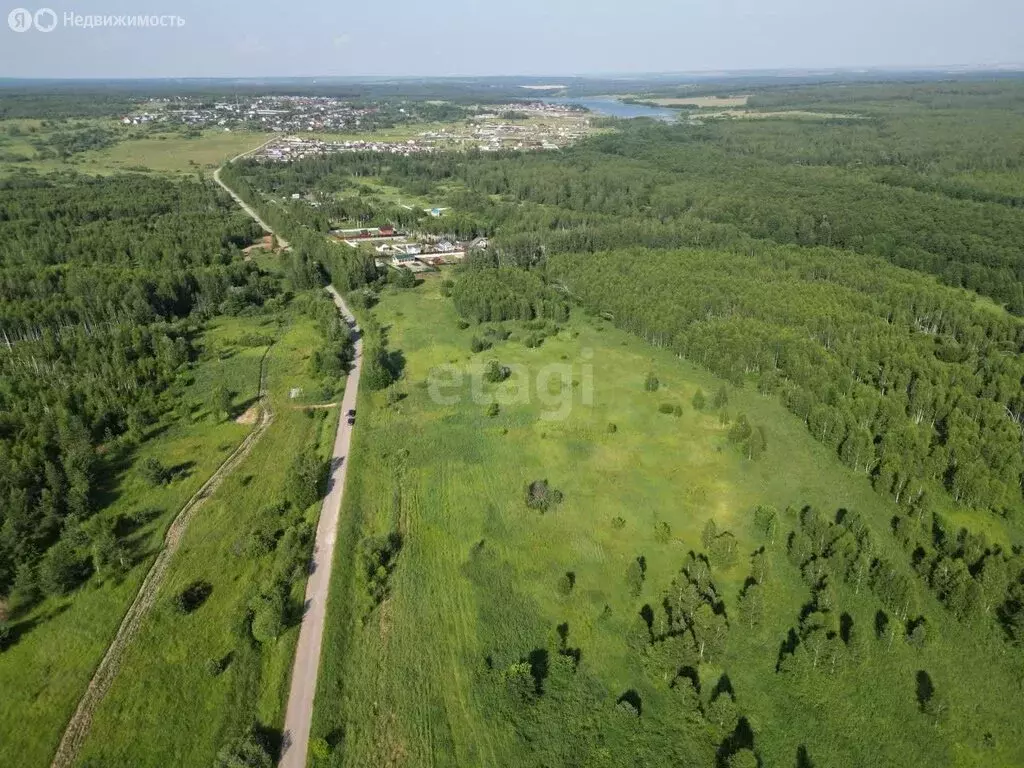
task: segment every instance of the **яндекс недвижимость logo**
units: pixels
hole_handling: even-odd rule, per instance
[[[58,25],[57,13],[50,8],[43,8],[33,12],[23,8],[16,8],[9,13],[8,18],[9,27],[16,32],[25,32],[33,28],[43,32],[50,32]]]

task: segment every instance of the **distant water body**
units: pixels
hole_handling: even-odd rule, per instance
[[[648,117],[666,121],[676,121],[680,115],[679,111],[669,108],[625,103],[618,99],[607,97],[596,98],[592,97],[582,97],[580,98],[543,98],[542,102],[559,105],[578,105],[586,108],[596,115],[620,118]]]

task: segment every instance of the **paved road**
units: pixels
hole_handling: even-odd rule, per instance
[[[343,495],[353,428],[347,424],[347,413],[356,408],[362,361],[362,341],[356,320],[342,296],[330,285],[328,290],[355,338],[353,367],[347,379],[333,452],[327,494],[324,500],[318,525],[305,597],[304,610],[294,664],[286,713],[280,768],[307,768],[308,746],[320,661],[328,595],[338,523]],[[274,233],[260,218],[258,214],[221,181],[219,168],[214,175],[215,180],[267,232]],[[259,147],[233,158],[231,162],[260,149]],[[278,237],[282,248],[289,244]]]
[[[356,321],[341,296],[332,286],[329,291],[356,338],[354,365],[346,383],[334,449],[327,495],[322,507],[305,598],[305,611],[302,621],[294,665],[286,714],[282,755],[279,765],[283,768],[306,768],[308,745],[320,660],[327,602],[339,516],[343,495],[353,428],[347,424],[347,412],[355,410],[362,362],[362,343]]]

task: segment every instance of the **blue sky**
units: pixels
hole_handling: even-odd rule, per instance
[[[219,77],[407,75],[420,76],[513,74],[540,75],[756,69],[1024,64],[1024,0],[842,0],[592,0],[457,0],[365,2],[318,0],[142,0],[43,0],[62,22],[51,32],[13,32],[2,20],[15,8],[40,9],[36,0],[7,0],[0,8],[0,77]],[[186,19],[182,28],[65,28],[64,13],[176,15]]]

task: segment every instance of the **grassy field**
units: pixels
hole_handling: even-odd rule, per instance
[[[98,514],[108,518],[133,520],[127,540],[135,564],[120,581],[91,581],[67,597],[47,599],[16,624],[19,641],[0,656],[0,687],[5,693],[0,699],[0,765],[48,766],[66,724],[163,541],[165,530],[181,506],[192,496],[251,428],[229,420],[216,423],[208,416],[207,402],[213,385],[222,383],[231,391],[234,411],[241,412],[257,395],[260,363],[265,347],[244,347],[237,340],[254,329],[254,321],[223,317],[211,323],[195,343],[205,351],[171,396],[179,407],[168,413],[134,454],[121,458],[108,505]],[[175,479],[167,486],[152,487],[140,477],[136,467],[151,456],[175,470]]]
[[[829,516],[842,507],[863,513],[884,552],[898,558],[887,528],[894,507],[873,492],[866,479],[846,470],[778,402],[749,391],[731,391],[728,410],[766,428],[769,448],[758,463],[747,460],[729,443],[717,413],[696,411],[690,402],[698,388],[713,394],[723,382],[604,323],[577,315],[539,349],[525,348],[513,323],[513,337],[482,354],[470,355],[469,341],[480,329],[460,330],[452,307],[432,280],[412,291],[387,293],[374,311],[406,363],[397,397],[363,391],[338,545],[313,732],[335,748],[326,764],[350,766],[502,766],[539,764],[506,720],[490,709],[487,657],[514,661],[548,645],[561,624],[584,669],[599,681],[609,713],[624,690],[637,692],[651,718],[672,711],[668,681],[652,677],[625,638],[641,604],[657,605],[690,551],[701,551],[701,532],[709,518],[736,536],[741,554],[734,566],[713,568],[714,580],[734,623],[738,596],[750,571],[749,553],[765,544],[770,564],[767,616],[758,628],[733,627],[725,655],[698,670],[707,690],[726,673],[765,766],[822,764],[820,755],[842,753],[851,765],[1014,765],[1024,761],[1019,729],[1020,683],[994,633],[966,629],[955,623],[923,588],[918,597],[937,639],[918,651],[902,641],[890,646],[871,635],[868,660],[808,679],[774,672],[778,651],[811,593],[780,543],[770,544],[753,528],[752,511],[759,504],[814,506]],[[487,416],[487,408],[510,384],[433,388],[431,371],[442,365],[469,372],[490,358],[525,367],[534,386],[528,403],[502,405],[498,416]],[[368,598],[357,552],[361,539],[398,532],[403,541],[383,604],[375,608]],[[937,728],[918,710],[913,670],[928,670],[938,689],[948,692],[955,715]],[[866,633],[880,604],[867,590],[855,593],[844,585],[839,591],[842,607]],[[523,487],[542,478],[564,493],[564,502],[544,515],[526,508]],[[625,576],[629,564],[642,555],[647,570],[640,595],[630,595]],[[622,765],[631,748],[608,733],[605,765]],[[470,568],[475,552],[487,552],[493,565],[484,580]],[[559,373],[564,365],[568,380],[555,395],[545,378]],[[662,385],[658,393],[644,391],[645,373],[655,371]],[[567,596],[555,588],[564,573],[574,573],[574,586]],[[658,412],[662,403],[682,406],[679,417]],[[783,532],[796,527],[795,516],[783,513]],[[562,730],[575,716],[567,713],[550,727]],[[571,403],[565,420],[545,418]],[[812,762],[794,760],[801,748]]]
[[[153,172],[174,174],[208,172],[218,167],[225,161],[247,150],[257,147],[271,138],[270,134],[241,131],[206,130],[200,137],[190,138],[176,132],[163,133],[135,128],[125,128],[111,121],[85,121],[89,125],[107,127],[119,137],[118,143],[106,148],[77,153],[66,159],[40,159],[31,141],[45,138],[55,131],[41,126],[41,121],[12,120],[0,122],[0,172],[13,172],[23,168],[30,168],[42,173],[70,169],[85,173],[102,175],[125,171]],[[9,136],[9,131],[16,127],[22,134],[17,136]],[[19,162],[12,161],[14,157],[26,158]]]
[[[97,713],[80,761],[84,765],[130,765],[135,766],[210,765],[223,743],[256,720],[266,732],[280,731],[299,626],[294,616],[276,641],[266,646],[239,639],[239,630],[259,583],[274,561],[273,554],[254,555],[250,544],[267,517],[256,513],[284,499],[283,489],[292,458],[306,445],[315,444],[324,458],[329,457],[338,416],[337,411],[306,412],[294,409],[288,395],[318,338],[313,322],[291,311],[285,329],[268,355],[268,385],[276,421],[239,469],[227,479],[195,517],[176,556],[169,577],[127,655],[120,674]],[[198,580],[213,586],[208,600],[195,612],[184,617],[173,605],[173,597]],[[273,513],[275,525],[313,528],[319,509],[315,504],[308,509]],[[297,578],[291,586],[291,605],[301,605],[306,580]],[[226,660],[224,672],[211,675],[207,660]]]

